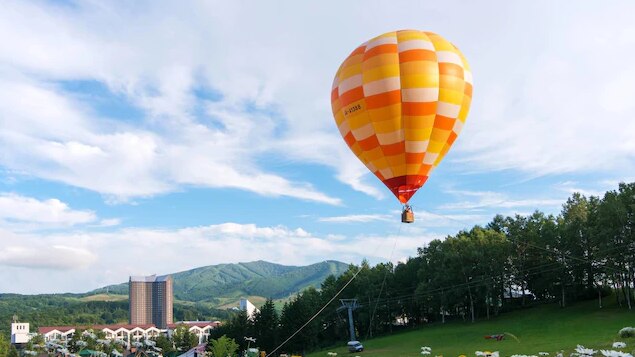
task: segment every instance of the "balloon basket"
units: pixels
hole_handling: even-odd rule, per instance
[[[414,214],[411,209],[407,208],[402,212],[402,223],[413,223],[414,221]]]

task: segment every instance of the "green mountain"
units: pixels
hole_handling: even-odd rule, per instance
[[[306,266],[288,266],[261,261],[243,263],[212,265],[172,274],[174,282],[174,294],[177,299],[187,301],[202,301],[209,302],[219,305],[242,296],[251,296],[270,297],[276,299],[284,298],[311,286],[319,287],[326,277],[332,274],[338,276],[348,269],[348,264],[336,261],[326,261]],[[105,287],[89,292],[88,295],[101,294],[105,293],[126,295],[128,291],[128,282]]]

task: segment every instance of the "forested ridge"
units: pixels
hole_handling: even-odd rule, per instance
[[[331,274],[338,275],[346,270],[347,265],[337,261],[326,261],[304,266],[289,266],[262,261],[241,263],[210,265],[172,274],[174,285],[174,294],[177,299],[188,301],[203,301],[221,305],[229,298],[237,298],[250,295],[277,298],[284,298],[305,288],[311,286],[319,287],[322,281]],[[128,282],[101,288],[87,294],[99,294],[105,292],[128,295]]]
[[[618,189],[606,192],[603,197],[588,197],[575,193],[563,204],[561,212],[556,216],[537,211],[527,216],[519,215],[508,217],[497,215],[486,226],[477,226],[419,248],[416,255],[404,263],[352,266],[340,277],[330,276],[323,282],[320,290],[308,289],[297,295],[284,305],[279,314],[270,299],[253,320],[243,315],[236,316],[214,333],[216,337],[226,334],[240,342],[244,336],[255,336],[264,350],[270,351],[298,330],[355,276],[354,280],[340,294],[340,298],[356,298],[362,306],[354,312],[357,337],[362,339],[403,329],[458,319],[468,321],[487,319],[504,312],[537,304],[556,303],[564,308],[578,301],[596,299],[599,309],[608,296],[626,311],[631,310],[634,304],[635,222],[635,183],[620,184]],[[280,350],[302,352],[348,340],[348,324],[345,311],[338,312],[339,300],[335,299],[310,323]],[[404,324],[396,324],[398,317]]]

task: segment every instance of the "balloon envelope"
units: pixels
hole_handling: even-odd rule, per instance
[[[358,47],[346,58],[335,75],[331,95],[332,108],[336,123],[343,138],[353,152],[393,193],[405,205],[412,196],[426,181],[433,170],[443,158],[459,134],[467,117],[472,95],[472,76],[466,59],[455,46],[437,34],[414,30],[404,30],[387,33],[369,40]]]

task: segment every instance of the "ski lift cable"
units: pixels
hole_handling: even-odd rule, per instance
[[[478,287],[485,286],[490,283],[491,280],[495,280],[499,276],[486,276],[483,278],[478,280],[474,280],[464,283],[451,285],[449,286],[432,289],[424,292],[382,299],[382,302],[386,303],[394,301],[407,301],[425,297],[428,296],[433,296],[439,293],[448,292],[466,288],[467,287]],[[559,270],[562,268],[560,267],[555,267],[555,268],[539,270],[526,275],[536,275]],[[572,266],[579,266],[587,262],[579,262],[576,264],[572,264]]]
[[[267,357],[271,356],[278,350],[294,337],[302,330],[311,322],[337,298],[343,291],[347,287],[348,287],[362,270],[361,265],[356,273],[352,276],[349,280],[330,300],[319,310],[306,322],[299,328],[290,336],[277,347],[265,356]]]
[[[404,295],[387,298],[381,300],[382,302],[399,301],[404,301],[413,300],[421,297],[432,296],[440,292],[446,292],[468,287],[475,287],[484,286],[488,284],[492,281],[499,278],[499,275],[494,276],[483,274],[467,282],[441,287],[418,293],[409,293]],[[525,270],[525,275],[528,276],[536,275],[559,270],[561,269],[558,262],[553,262],[531,267]],[[627,246],[631,243],[625,243],[624,245],[616,246],[599,251],[596,253],[604,253],[618,249],[633,249]],[[581,260],[577,263],[570,264],[572,267],[588,263],[586,260]],[[404,289],[400,289],[395,291],[404,291]]]
[[[323,306],[306,322],[301,326],[292,334],[275,348],[264,357],[269,357],[271,356],[304,329],[310,323],[320,315],[331,303],[337,299],[342,292],[351,284],[363,269],[362,265],[360,265],[354,275],[345,283],[343,287],[339,289],[329,301]],[[375,256],[376,254],[382,246],[382,244],[378,244],[375,250],[371,256]],[[398,234],[395,238],[395,243],[396,245],[396,240],[401,231],[401,223],[399,226]],[[393,246],[393,253],[394,251],[394,244]],[[391,254],[391,260],[392,258],[392,253]]]
[[[426,296],[431,296],[438,292],[449,291],[466,286],[479,286],[478,282],[485,283],[496,278],[491,276],[485,276],[480,280],[472,280],[468,282],[430,290],[426,292],[418,294],[410,294],[403,296],[384,299],[385,302],[393,301],[397,299],[408,300]],[[355,279],[363,269],[361,265],[357,271],[337,293],[320,309],[306,322],[284,341],[265,357],[270,357],[306,327],[310,323],[322,313]],[[581,262],[577,264],[573,264],[574,266],[583,263],[588,263],[588,261],[581,258],[566,255],[566,254],[552,251],[548,249],[526,243],[529,246],[562,256],[568,257],[572,259],[580,260]],[[466,222],[447,216],[426,211],[428,213],[462,223],[466,224]],[[560,269],[560,267],[536,272],[535,274],[540,274],[546,272]],[[396,236],[395,241],[391,255],[391,260],[396,244]],[[555,265],[555,263],[543,264],[543,266]],[[375,310],[380,300],[378,295]],[[380,295],[385,282],[385,278],[380,291]],[[378,250],[381,244],[375,249]],[[614,247],[606,251],[617,248]],[[399,230],[399,235],[401,228],[401,224]],[[540,266],[532,268],[540,268]],[[484,207],[490,205],[484,205]]]
[[[507,237],[512,241],[518,244],[519,243],[533,248],[542,250],[549,253],[571,259],[581,261],[586,263],[590,262],[586,259],[567,254],[563,252],[554,251],[547,248],[538,246],[534,244],[527,242],[518,242],[519,239]],[[447,215],[440,214],[424,210],[424,212],[441,217],[457,222],[469,225],[469,223],[465,221],[453,218]],[[608,269],[613,270],[620,273],[620,269],[609,267],[607,266]],[[486,207],[485,205],[480,207]],[[502,201],[497,203],[504,202]]]
[[[366,339],[368,339],[372,326],[375,314],[378,306],[379,300],[384,289],[388,273],[388,269],[385,269],[385,273],[380,288],[375,304],[374,309],[373,309],[369,323],[369,327],[367,330]],[[390,256],[389,262],[392,262],[393,257],[397,244],[399,236],[400,238],[402,225],[399,225],[398,232],[394,239],[392,250]]]
[[[474,287],[483,286],[487,284],[491,281],[496,279],[500,276],[482,275],[477,279],[472,279],[471,281],[433,289],[425,292],[392,297],[384,299],[383,301],[391,301],[416,299],[418,297],[430,296],[440,292],[445,292],[468,287]],[[543,274],[549,272],[560,270],[561,266],[549,267],[558,263],[554,262],[533,267],[527,270],[525,275],[529,276]],[[572,267],[587,263],[585,260],[577,263],[571,264]],[[611,250],[618,249],[624,247],[613,247],[600,252],[605,252]]]

